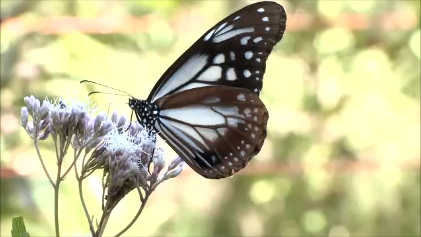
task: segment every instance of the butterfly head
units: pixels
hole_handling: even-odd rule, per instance
[[[129,104],[128,102],[129,107],[133,110],[139,123],[145,127],[149,130],[153,130],[154,129],[154,125],[157,119],[158,119],[159,113],[160,112],[159,107],[155,104],[146,100],[141,100],[134,98],[129,98]]]

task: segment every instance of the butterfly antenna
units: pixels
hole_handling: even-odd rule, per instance
[[[92,92],[91,92],[87,95],[89,96],[93,94],[106,94],[111,95],[124,96],[128,96],[128,94],[121,94],[106,92],[98,91],[94,91]]]
[[[90,83],[98,85],[114,90],[118,91],[130,96],[130,97],[135,98],[132,95],[127,92],[111,87],[100,83],[88,80],[83,80],[79,82],[82,83]],[[104,93],[102,92],[93,92],[89,93],[89,95],[97,93]]]

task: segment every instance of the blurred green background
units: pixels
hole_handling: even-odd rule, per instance
[[[270,113],[268,136],[262,151],[243,171],[231,178],[220,180],[206,180],[187,168],[180,177],[166,182],[154,193],[143,214],[125,236],[420,236],[420,1],[343,0],[293,0],[278,2],[284,6],[288,14],[287,30],[281,43],[276,46],[268,61],[262,97]],[[50,236],[53,232],[53,191],[43,173],[31,141],[20,126],[20,109],[23,105],[23,97],[32,94],[39,98],[71,95],[82,98],[90,91],[104,89],[79,84],[80,79],[89,79],[124,90],[140,98],[145,98],[162,73],[199,37],[223,17],[254,1],[183,1],[179,0],[141,1],[63,1],[1,1],[1,236],[10,236],[11,216],[24,215],[31,236]],[[88,231],[74,182],[68,177],[61,193],[61,231],[64,236],[87,236]],[[136,195],[131,194],[122,202],[113,215],[107,230],[108,235],[115,234],[131,220],[139,204]],[[92,97],[103,111],[109,108],[129,116],[126,97],[96,95]],[[99,176],[85,183],[87,201],[93,212],[99,210],[101,180]],[[52,142],[42,142],[42,152],[50,168],[55,168]],[[167,146],[168,158],[175,157],[175,153]]]

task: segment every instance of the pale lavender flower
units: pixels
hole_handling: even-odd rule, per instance
[[[21,108],[21,117],[22,125],[32,139],[43,140],[47,138],[50,132],[48,128],[49,122],[50,124],[49,110],[51,106],[50,102],[48,100],[44,100],[41,106],[40,101],[33,96],[25,97],[24,100],[26,107]],[[31,120],[28,118],[31,117]]]
[[[21,109],[21,120],[22,126],[34,141],[39,158],[48,178],[56,191],[71,169],[74,168],[79,185],[96,170],[102,170],[104,174],[103,193],[104,191],[103,217],[109,215],[117,203],[127,194],[134,189],[142,189],[146,196],[150,195],[159,184],[168,179],[176,177],[182,172],[185,162],[180,158],[176,158],[169,166],[166,172],[162,172],[165,166],[164,149],[156,147],[156,136],[137,122],[132,123],[125,116],[120,116],[115,112],[109,117],[106,113],[102,112],[95,115],[96,109],[89,101],[79,101],[74,98],[63,102],[61,98],[53,100],[44,99],[42,103],[32,95],[24,98],[26,106]],[[54,142],[57,156],[57,164],[60,168],[69,148],[73,148],[74,152],[70,153],[74,155],[71,167],[59,174],[55,182],[49,175],[38,148],[38,141],[46,139],[51,136]],[[77,171],[77,160],[81,155],[83,158],[80,172]],[[106,222],[101,222],[98,231],[105,227]],[[88,217],[91,232],[94,228],[92,222]],[[143,194],[139,192],[142,202],[146,202],[147,198],[143,199]],[[90,217],[88,211],[84,208],[86,216]],[[148,169],[152,163],[153,170]],[[81,200],[84,204],[83,198],[81,193]],[[139,211],[143,211],[143,206]]]

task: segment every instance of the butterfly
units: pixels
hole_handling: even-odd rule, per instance
[[[233,13],[212,27],[172,64],[157,82],[146,100],[130,98],[128,104],[133,111],[139,123],[148,129],[157,133],[195,172],[208,179],[219,179],[231,176],[245,167],[254,156],[258,154],[263,145],[267,134],[266,130],[269,114],[266,107],[259,97],[262,87],[262,82],[266,67],[266,61],[274,46],[281,40],[286,29],[287,16],[283,7],[276,2],[264,1],[249,5]]]

